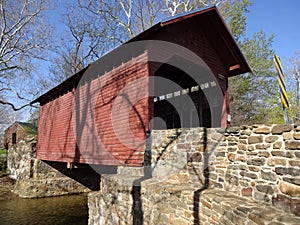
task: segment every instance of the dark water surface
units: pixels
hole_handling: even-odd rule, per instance
[[[32,199],[22,199],[14,195],[9,192],[1,191],[0,196],[0,225],[69,225],[84,225],[88,223],[87,195],[72,195],[59,197],[55,197]]]

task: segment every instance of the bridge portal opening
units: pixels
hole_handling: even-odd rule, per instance
[[[185,60],[174,57],[171,63],[164,63],[155,71],[154,88],[154,119],[152,125],[154,129],[190,128],[195,127],[211,127],[211,112],[207,98],[202,90],[199,80],[195,81],[188,73],[188,71],[199,71],[198,75],[201,79],[201,70],[196,68],[194,64]],[[182,70],[174,66],[174,64],[180,63]],[[202,83],[206,84],[203,79]]]

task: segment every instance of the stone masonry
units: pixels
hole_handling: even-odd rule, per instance
[[[147,156],[151,161],[151,166],[142,168],[119,168],[118,175],[103,175],[101,179],[100,191],[89,193],[89,224],[210,224],[300,224],[300,125],[254,125],[225,129],[210,129],[200,128],[161,130],[151,131],[151,140],[148,140]]]
[[[16,179],[16,183],[13,192],[24,198],[30,198],[54,196],[87,192],[93,190],[99,190],[100,176],[93,170],[86,167],[81,168],[77,166],[71,170],[67,169],[66,163],[50,162],[42,161],[35,158],[35,147],[36,142],[34,141],[28,143],[22,142],[9,146],[8,153],[8,169],[10,170],[12,178]]]

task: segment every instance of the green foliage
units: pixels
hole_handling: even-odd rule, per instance
[[[249,7],[254,4],[253,3],[252,1],[248,0],[233,0],[229,1],[226,1],[220,8],[220,12],[227,22],[230,29],[236,41],[239,41],[241,37],[245,36],[246,28],[246,22],[247,18],[244,13],[249,13]]]
[[[268,123],[272,121],[277,121],[276,117],[279,115],[273,115],[274,108],[278,107],[279,100],[277,102],[278,95],[276,79],[276,74],[274,70],[273,62],[272,58],[274,54],[273,49],[272,51],[273,36],[267,37],[263,31],[256,32],[252,38],[244,38],[240,46],[253,72],[252,74],[247,74],[241,75],[231,78],[229,82],[231,107],[234,125],[257,123]]]
[[[2,156],[6,156],[6,149],[1,149],[0,152],[1,157]]]
[[[223,5],[222,11],[231,30],[251,68],[253,73],[240,75],[229,79],[230,105],[233,125],[260,123],[283,123],[282,112],[280,108],[280,100],[278,100],[278,89],[276,81],[276,74],[274,69],[273,60],[274,51],[273,51],[272,47],[274,36],[269,37],[262,31],[256,32],[251,38],[245,37],[246,31],[246,26],[247,18],[244,14],[249,13],[249,8],[253,3],[247,0],[243,0],[241,1],[231,1]]]

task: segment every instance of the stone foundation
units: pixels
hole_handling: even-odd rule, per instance
[[[140,202],[134,204],[134,188],[130,187],[127,182],[131,181],[120,177],[118,179],[110,177],[106,177],[102,181],[106,188],[102,188],[103,192],[93,192],[89,194],[89,224],[93,225],[102,224],[116,224],[125,225],[129,224],[160,225],[182,225],[199,224],[203,225],[220,224],[240,225],[245,224],[253,225],[258,224],[262,225],[267,224],[273,225],[300,224],[300,217],[285,212],[273,206],[258,202],[244,197],[240,197],[233,193],[227,191],[209,188],[207,189],[198,189],[193,185],[188,186],[178,185],[171,185],[167,183],[154,184],[142,183],[140,194]],[[140,207],[135,208],[135,205],[140,205]]]
[[[299,224],[300,206],[300,126],[294,125],[255,125],[226,129],[209,129],[199,128],[152,131],[151,138],[148,142],[147,156],[151,159],[151,166],[139,169],[139,174],[137,168],[128,168],[124,169],[119,168],[119,175],[103,175],[101,181],[100,192],[94,192],[89,195],[89,224],[212,224]]]
[[[18,180],[21,175],[27,167],[27,161],[35,157],[36,151],[36,141],[34,141],[27,143],[24,141],[20,141],[19,143],[14,145],[10,145],[7,151],[7,167],[10,172],[10,175],[13,179]]]
[[[99,190],[100,179],[100,175],[88,166],[84,165],[75,165],[72,170],[68,169],[66,163],[41,161],[41,160],[35,158],[35,142],[30,143],[18,143],[17,145],[11,146],[8,151],[8,168],[11,172],[12,176],[16,181],[16,183],[13,192],[24,198],[30,198],[54,196],[72,194],[76,194],[86,192],[93,190]]]

